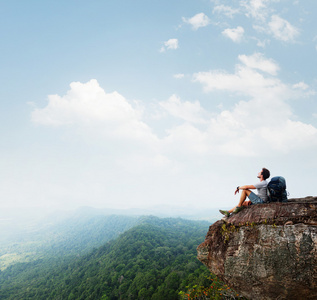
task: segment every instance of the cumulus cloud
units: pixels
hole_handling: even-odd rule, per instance
[[[144,120],[142,109],[130,102],[117,92],[107,93],[101,88],[96,80],[92,80],[86,83],[72,82],[69,90],[64,96],[54,95],[49,95],[47,105],[43,108],[34,108],[32,115],[32,121],[37,124],[56,127],[87,128],[105,140],[114,138],[124,141],[136,140],[150,146],[144,161],[150,161],[158,168],[168,165],[173,161],[180,159],[180,155],[199,155],[260,156],[272,151],[285,153],[301,148],[317,147],[317,129],[312,125],[300,122],[287,102],[294,94],[294,89],[298,89],[294,96],[301,97],[307,88],[306,83],[300,82],[293,86],[286,85],[276,76],[279,68],[271,59],[265,58],[263,54],[256,53],[250,56],[240,55],[234,72],[230,73],[222,70],[212,70],[208,72],[199,72],[193,75],[194,81],[202,85],[206,93],[220,91],[239,95],[240,101],[230,108],[219,107],[222,111],[218,113],[208,111],[202,107],[199,101],[183,101],[180,97],[173,95],[166,100],[158,102],[156,110],[170,118],[172,122],[163,121],[164,135],[159,138]],[[119,159],[123,161],[132,157],[139,157],[143,156],[136,151]],[[162,122],[162,118],[155,122]]]
[[[159,103],[161,107],[171,115],[174,117],[182,119],[189,122],[196,123],[206,123],[205,117],[208,113],[203,109],[198,101],[192,102],[187,101],[183,102],[181,100],[178,96],[174,95],[172,95],[167,101],[163,101]]]
[[[299,30],[295,27],[290,24],[287,20],[285,20],[277,15],[272,15],[271,20],[268,25],[274,37],[278,40],[280,40],[286,42],[294,41],[294,40],[299,34]]]
[[[160,50],[160,52],[165,52],[167,50],[174,50],[178,49],[179,45],[178,43],[178,39],[170,39],[166,41],[165,40],[164,44]]]
[[[219,70],[214,70],[207,72],[201,72],[194,74],[194,81],[198,82],[202,84],[206,92],[221,91],[232,93],[237,93],[245,97],[245,100],[238,102],[232,110],[224,110],[216,117],[211,120],[206,139],[211,143],[210,151],[226,153],[232,155],[255,155],[264,154],[268,151],[279,151],[287,153],[295,148],[306,147],[312,147],[312,140],[317,141],[317,129],[312,125],[292,120],[296,118],[287,102],[292,96],[292,88],[286,85],[274,76],[278,68],[271,60],[265,59],[262,55],[256,54],[249,57],[240,55],[239,59],[243,64],[237,65],[234,73],[229,73]],[[267,75],[259,73],[258,70],[265,71]],[[294,140],[299,141],[294,144]]]
[[[243,27],[239,26],[236,28],[230,28],[226,29],[221,33],[225,36],[229,38],[233,41],[237,43],[241,42],[242,39],[244,34],[244,30]]]
[[[297,83],[292,85],[292,86],[294,93],[294,94],[298,95],[302,98],[304,97],[308,97],[315,96],[316,95],[316,91],[309,86],[309,85],[302,81]]]
[[[168,135],[166,136],[162,142],[163,146],[165,152],[169,154],[174,153],[179,156],[184,154],[195,155],[205,155],[211,154],[209,144],[207,133],[199,129],[192,124],[186,122],[186,123],[180,125],[167,130]]]
[[[307,83],[301,82],[298,83],[293,85],[293,88],[296,89],[306,90],[310,87],[306,84]]]
[[[241,6],[245,8],[246,12],[246,16],[257,20],[258,21],[265,21],[266,18],[268,13],[267,6],[268,5],[270,1],[268,0],[242,0],[240,3]]]
[[[270,77],[266,77],[262,74],[251,68],[241,65],[237,65],[235,73],[231,74],[221,70],[214,70],[207,72],[201,72],[194,74],[194,80],[203,84],[205,92],[210,92],[218,90],[226,90],[244,94],[253,97],[261,93],[267,97],[273,94],[275,97],[278,93],[282,94],[287,91],[284,86],[279,79]],[[264,94],[269,92],[269,94]]]
[[[86,83],[74,82],[70,84],[70,89],[65,96],[53,95],[48,96],[48,103],[46,107],[42,108],[35,108],[32,114],[32,121],[37,124],[56,127],[65,126],[73,126],[83,128],[92,128],[102,135],[117,137],[122,137],[132,139],[152,139],[154,138],[149,127],[141,120],[142,114],[141,110],[132,106],[124,97],[117,92],[107,93],[101,88],[96,80],[93,79]]]
[[[167,129],[167,135],[162,141],[162,147],[166,152],[183,153],[190,152],[199,155],[222,155],[246,157],[256,157],[266,155],[270,153],[288,153],[294,150],[317,146],[317,129],[313,126],[297,120],[288,102],[290,98],[294,97],[294,86],[288,86],[276,77],[279,67],[273,60],[265,58],[263,54],[256,53],[250,56],[242,55],[238,57],[240,62],[233,73],[229,73],[222,70],[212,70],[208,72],[201,72],[194,74],[193,78],[195,82],[201,83],[206,93],[212,93],[216,91],[239,94],[244,100],[239,101],[230,109],[225,109],[221,106],[222,111],[218,114],[207,113],[201,106],[199,102],[187,102],[174,95],[166,101],[160,103],[161,107],[173,117],[183,120],[183,124]],[[303,90],[307,87],[300,82],[296,87]],[[296,96],[300,97],[305,94],[299,92]]]
[[[190,18],[182,18],[183,22],[184,22],[191,25],[194,30],[196,30],[201,27],[204,27],[210,24],[210,20],[207,15],[206,15],[203,13],[199,13],[194,16]]]
[[[185,75],[181,73],[177,73],[179,74],[174,74],[173,77],[177,79],[181,79],[184,78]]]
[[[265,40],[261,40],[256,38],[252,38],[257,41],[257,46],[263,48],[265,48],[269,43],[270,45],[270,40],[266,39]]]
[[[253,23],[252,26],[257,32],[267,34],[273,36],[277,40],[287,42],[293,42],[300,32],[299,29],[294,26],[288,21],[284,19],[275,13],[272,7],[272,3],[280,1],[278,0],[241,0],[239,3],[239,9],[235,9],[222,5],[215,6],[214,12],[227,13],[227,16],[231,17],[235,14],[240,14],[244,13],[246,17],[251,18]],[[238,32],[232,31],[228,28],[223,34],[233,39],[233,41],[235,37],[240,42]],[[259,47],[263,47],[266,45],[259,41],[258,44]]]
[[[279,69],[279,67],[274,61],[270,59],[266,59],[263,54],[259,53],[254,54],[250,56],[244,55],[239,55],[239,59],[243,64],[252,69],[257,69],[270,74],[272,75],[276,75]]]
[[[234,15],[239,13],[239,9],[235,9],[229,6],[222,5],[218,5],[214,7],[213,12],[214,13],[222,14],[226,16],[226,17],[233,18]]]
[[[288,21],[279,16],[273,6],[274,2],[278,2],[281,0],[240,0],[233,6],[224,5],[221,1],[212,1],[216,3],[213,9],[213,14],[222,15],[233,19],[234,16],[243,14],[248,18],[249,18],[252,24],[252,28],[259,33],[268,35],[279,41],[288,42],[294,42],[300,33],[300,30],[293,25]],[[237,43],[241,42],[245,33],[243,27],[239,26],[236,28],[228,28],[222,31],[222,34]],[[266,39],[261,40],[257,37],[248,37],[257,40],[257,46],[261,47],[265,47],[270,41]]]

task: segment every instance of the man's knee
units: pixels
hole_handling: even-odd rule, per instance
[[[249,196],[251,193],[251,191],[247,189],[248,190],[244,190],[247,196]]]
[[[242,189],[242,193],[245,193],[248,197],[251,193],[251,191],[247,189],[243,190]]]

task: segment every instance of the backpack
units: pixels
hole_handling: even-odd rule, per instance
[[[271,179],[267,186],[268,203],[269,202],[287,202],[286,182],[284,177],[280,176],[276,176]]]

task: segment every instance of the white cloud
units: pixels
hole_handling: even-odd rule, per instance
[[[163,140],[163,144],[165,152],[169,154],[169,155],[174,154],[178,156],[189,155],[190,158],[193,155],[204,155],[209,154],[210,149],[206,132],[202,131],[197,128],[192,124],[188,123],[183,124],[178,126],[170,129],[167,131],[168,133],[167,137]]]
[[[181,73],[177,74],[174,74],[173,77],[177,79],[181,79],[184,78],[185,75]]]
[[[265,21],[268,12],[267,9],[267,3],[271,2],[269,1],[271,0],[242,0],[244,1],[240,1],[240,5],[246,9],[246,15],[247,17],[251,17],[258,21]]]
[[[141,120],[142,114],[141,110],[133,107],[124,97],[117,92],[107,93],[101,88],[96,80],[93,79],[86,83],[74,82],[70,84],[70,89],[65,96],[53,95],[48,96],[48,103],[46,107],[42,108],[36,108],[32,113],[32,121],[37,124],[52,126],[73,126],[81,128],[91,128],[99,134],[115,137],[133,139],[152,139],[154,138],[149,127]]]
[[[257,32],[272,35],[275,39],[286,42],[290,42],[294,41],[299,34],[299,29],[292,25],[286,20],[282,18],[276,14],[274,14],[274,9],[270,6],[274,2],[279,2],[279,0],[240,0],[240,6],[245,9],[245,13],[247,17],[252,18],[254,22],[252,26]],[[266,45],[259,41],[258,46],[262,47]]]
[[[94,133],[98,138],[106,141],[110,138],[128,143],[123,149],[132,148],[129,141],[136,140],[149,146],[144,155],[144,162],[151,162],[159,168],[167,165],[171,162],[181,160],[183,155],[207,155],[252,156],[265,155],[267,151],[274,151],[286,153],[293,149],[313,147],[317,146],[311,141],[317,141],[317,129],[311,125],[298,121],[288,103],[289,98],[294,97],[294,88],[298,89],[296,96],[300,97],[304,92],[306,85],[301,82],[291,87],[287,86],[276,77],[278,67],[272,60],[265,58],[262,54],[256,53],[250,56],[243,55],[239,56],[240,64],[236,65],[236,69],[234,73],[217,70],[213,70],[194,74],[194,80],[202,84],[206,92],[220,91],[239,94],[244,100],[237,103],[230,109],[226,109],[217,114],[206,111],[201,105],[199,101],[182,101],[178,96],[173,95],[165,101],[159,102],[156,108],[178,122],[165,122],[165,135],[161,138],[157,137],[143,119],[142,109],[136,107],[117,92],[107,93],[101,88],[96,80],[92,80],[86,83],[73,82],[69,91],[64,96],[54,95],[49,96],[47,106],[43,108],[35,108],[32,114],[32,121],[37,124],[65,127],[79,129],[89,129],[88,134]],[[123,161],[135,156],[139,160],[143,154],[137,155],[137,150],[127,156],[119,158]],[[174,128],[171,124],[178,124]]]
[[[285,20],[277,15],[272,15],[271,20],[268,25],[274,37],[278,40],[284,41],[285,42],[294,41],[294,40],[299,34],[299,30],[295,27],[290,24],[287,20]]]
[[[174,95],[173,95],[166,101],[164,101],[159,103],[161,107],[174,117],[182,119],[189,122],[196,123],[206,123],[205,117],[208,113],[203,109],[198,101],[192,102],[187,101],[183,102],[181,100],[178,96]]]
[[[250,56],[242,55],[238,57],[241,62],[248,67],[252,69],[257,69],[270,74],[272,75],[276,75],[279,70],[279,67],[273,60],[264,58],[263,54],[259,53],[256,53]]]
[[[239,27],[235,28],[229,29],[231,28],[225,29],[222,33],[223,35],[229,38],[233,41],[237,43],[241,42],[242,39],[244,34],[244,30],[241,26],[237,26]]]
[[[296,89],[306,90],[310,87],[306,84],[307,83],[301,82],[298,83],[293,85],[293,88]]]
[[[217,5],[219,6],[215,6],[213,10],[213,13],[223,14],[228,17],[231,18],[233,18],[234,15],[239,13],[239,9],[235,9],[229,6],[221,5]]]
[[[179,45],[178,43],[178,39],[169,39],[169,40],[164,42],[164,46],[162,46],[161,50],[160,48],[160,52],[165,52],[167,50],[174,50],[178,49]]]
[[[302,81],[297,83],[293,85],[292,86],[293,90],[295,95],[300,95],[298,96],[302,98],[305,97],[309,97],[314,96],[316,95],[316,91],[312,89],[311,89],[309,85]]]
[[[28,197],[35,196],[34,187],[43,185],[49,200],[64,203],[66,197],[73,198],[74,203],[94,203],[101,206],[110,205],[119,207],[150,206],[154,203],[190,203],[204,189],[209,188],[201,194],[204,203],[209,203],[211,194],[217,197],[225,197],[217,193],[219,186],[223,188],[220,178],[226,176],[226,184],[236,182],[235,169],[237,165],[246,167],[248,173],[255,165],[266,166],[273,165],[272,160],[288,157],[286,161],[292,161],[292,151],[304,149],[305,153],[316,151],[317,130],[314,126],[298,121],[288,103],[290,96],[294,94],[294,90],[272,75],[274,69],[263,67],[272,60],[256,54],[249,57],[240,56],[235,71],[231,73],[217,70],[195,74],[195,80],[205,87],[206,92],[220,91],[224,92],[223,103],[220,113],[205,110],[199,101],[185,101],[174,95],[165,101],[150,104],[158,111],[168,114],[169,120],[147,120],[153,123],[161,122],[159,131],[164,132],[160,138],[153,134],[144,117],[148,107],[144,107],[145,112],[117,92],[106,93],[94,79],[86,83],[73,82],[69,91],[64,95],[49,96],[47,105],[43,109],[35,108],[31,116],[34,123],[49,126],[58,126],[63,130],[89,128],[88,134],[95,134],[97,138],[82,142],[78,137],[75,143],[69,142],[60,144],[56,141],[52,141],[52,147],[58,146],[47,154],[42,152],[43,158],[35,167],[32,160],[24,159],[32,165],[24,170],[25,176],[19,182],[27,182],[26,186],[31,192]],[[239,94],[240,101],[228,109],[225,94]],[[30,177],[28,170],[38,170],[39,180],[27,181]],[[299,98],[303,90],[298,88],[297,94]],[[281,172],[280,166],[274,165],[276,171]],[[128,203],[125,191],[129,190]],[[41,182],[45,173],[49,175]],[[217,183],[210,188],[210,182]],[[297,87],[305,87],[301,82]],[[213,93],[209,97],[213,103]],[[231,190],[226,197],[230,199]],[[54,183],[47,187],[47,182]]]
[[[264,39],[266,40],[260,40],[256,38],[255,39],[257,42],[257,46],[263,48],[265,48],[269,43],[270,45],[270,40]]]
[[[210,19],[203,13],[199,13],[194,16],[190,18],[182,18],[183,22],[190,24],[194,30],[196,30],[201,27],[204,27],[210,24]]]
[[[207,72],[201,72],[194,74],[194,81],[201,83],[203,85],[206,92],[211,92],[216,90],[231,93],[237,93],[241,96],[245,96],[247,100],[238,102],[232,110],[227,110],[223,111],[216,117],[212,119],[207,133],[209,137],[205,138],[211,143],[210,150],[231,155],[238,155],[253,156],[264,155],[269,151],[275,151],[287,153],[293,149],[317,146],[317,129],[312,125],[292,120],[296,118],[287,102],[293,95],[292,88],[284,84],[277,78],[270,76],[272,74],[276,74],[277,66],[265,58],[261,55],[257,54],[249,57],[240,55],[239,60],[246,64],[236,66],[236,71],[232,74],[223,71],[215,70]],[[255,70],[266,71],[269,75],[265,76]]]
[[[227,72],[219,70],[215,70],[207,72],[201,72],[194,74],[194,80],[203,84],[205,92],[210,92],[216,90],[229,90],[247,95],[251,97],[255,97],[263,92],[267,98],[271,95],[275,96],[278,94],[284,95],[288,90],[284,84],[277,78],[273,77],[266,77],[262,74],[256,71],[257,69],[267,73],[275,75],[279,68],[272,60],[266,59],[262,54],[256,53],[250,56],[242,55],[238,57],[243,64],[236,65],[236,70],[234,74],[228,74]]]
[[[277,93],[282,95],[287,90],[284,85],[276,78],[270,77],[266,77],[260,73],[248,67],[241,65],[237,65],[235,73],[231,74],[224,71],[218,70],[214,70],[207,72],[199,72],[194,75],[194,80],[203,84],[205,92],[209,92],[219,90],[226,90],[235,92],[254,97],[261,93],[269,98],[272,93],[275,97]]]

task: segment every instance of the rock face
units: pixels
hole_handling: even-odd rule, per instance
[[[290,199],[288,203],[274,203],[253,205],[226,219],[218,221],[210,226],[205,241],[197,248],[199,260],[207,266],[209,270],[242,295],[250,299],[297,299],[317,299],[317,196],[297,199]]]

